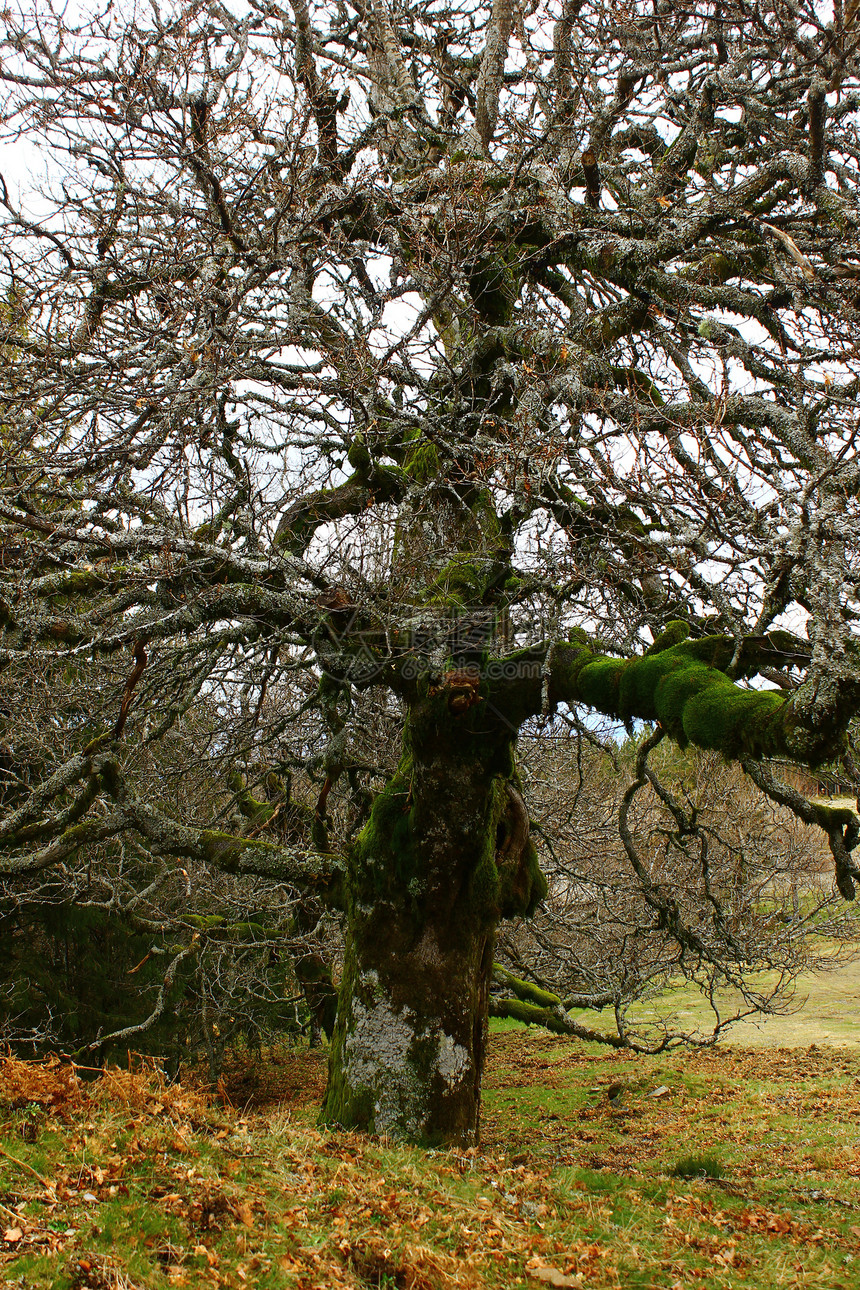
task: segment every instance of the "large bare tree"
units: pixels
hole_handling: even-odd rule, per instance
[[[424,1141],[471,1141],[477,1131],[494,937],[499,920],[533,911],[544,893],[515,746],[520,727],[561,710],[593,710],[741,760],[761,789],[828,834],[840,893],[854,896],[857,818],[780,784],[769,759],[815,764],[842,758],[860,697],[857,407],[860,323],[856,4],[839,4],[829,24],[813,0],[661,0],[420,3],[380,0],[228,6],[209,0],[125,18],[112,11],[73,23],[49,8],[3,15],[4,130],[48,156],[41,196],[3,184],[4,370],[0,405],[3,660],[23,687],[30,664],[53,678],[58,736],[30,760],[6,734],[2,874],[31,877],[116,834],[134,835],[154,852],[309,888],[346,910],[347,940],[324,1117]],[[200,699],[220,706],[238,761],[246,824],[178,815],[134,777],[136,745],[161,739]],[[251,829],[246,772],[266,761],[279,768],[311,718],[326,732],[323,749],[304,758],[320,784],[313,825],[300,843]],[[729,923],[704,865],[696,919],[642,861],[622,810],[621,837],[653,923],[706,961]],[[374,693],[400,762],[383,787],[363,760],[364,691]],[[346,785],[355,841],[336,850],[326,829],[334,785]],[[91,711],[64,704],[66,676],[94,668]],[[647,780],[646,746],[630,794]]]

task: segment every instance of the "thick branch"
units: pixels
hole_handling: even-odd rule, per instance
[[[789,697],[781,691],[740,688],[727,674],[730,667],[739,676],[754,676],[762,667],[800,658],[794,639],[783,633],[748,638],[740,645],[729,637],[714,636],[678,641],[678,635],[688,629],[677,623],[643,656],[625,659],[593,653],[587,641],[559,643],[547,650],[522,652],[520,675],[499,683],[492,697],[512,719],[525,719],[545,708],[542,677],[547,676],[550,705],[581,703],[621,721],[639,720],[657,723],[683,747],[690,743],[735,758],[767,758],[778,756],[808,764],[820,764],[842,753],[848,722],[860,705],[860,677],[831,678],[827,684],[812,676]],[[545,669],[538,674],[535,665],[542,656]]]
[[[475,126],[484,149],[488,148],[494,134],[498,118],[500,92],[512,25],[513,9],[512,0],[494,0],[485,47],[476,86]]]
[[[293,884],[302,889],[313,888],[321,896],[336,904],[343,866],[333,855],[324,856],[314,852],[296,852],[270,842],[237,836],[223,832],[183,825],[138,798],[116,777],[109,786],[127,822],[165,854],[184,856],[234,875],[255,875]]]
[[[322,489],[293,503],[280,520],[275,536],[275,546],[282,550],[289,550],[296,554],[305,548],[319,527],[350,515],[361,515],[372,503],[383,503],[398,500],[403,496],[408,482],[397,468],[381,466],[371,470],[368,457],[366,468],[363,462],[344,483],[328,489]],[[357,450],[353,449],[350,454],[357,457]]]

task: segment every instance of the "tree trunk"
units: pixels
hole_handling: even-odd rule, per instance
[[[488,990],[494,937],[491,928],[463,929],[436,915],[428,917],[419,931],[408,913],[381,902],[368,911],[356,912],[352,919],[323,1120],[428,1145],[447,1143],[473,1144],[477,1139],[487,1023]]]
[[[412,710],[407,727],[406,751],[397,772],[378,799],[351,858],[346,956],[322,1120],[423,1144],[471,1144],[477,1142],[495,928],[500,918],[530,911],[545,892],[514,770],[512,730],[479,697],[476,678],[460,684],[463,673],[454,673]]]

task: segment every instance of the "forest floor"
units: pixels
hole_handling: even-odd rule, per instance
[[[325,1079],[325,1053],[282,1049],[236,1063],[213,1098],[189,1083],[169,1086],[152,1069],[112,1070],[94,1081],[63,1063],[30,1064],[0,1057],[0,1286],[36,1290],[140,1290],[159,1287],[439,1290],[552,1286],[640,1288],[793,1287],[851,1290],[860,1284],[860,1045],[823,1046],[810,1007],[803,1047],[778,1046],[737,1045],[652,1057],[618,1054],[519,1028],[492,1034],[480,1151],[424,1152],[342,1132],[319,1131],[314,1122]]]

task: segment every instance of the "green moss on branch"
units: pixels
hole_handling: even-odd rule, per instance
[[[496,1018],[516,1020],[528,1025],[536,1025],[544,1027],[554,1033],[574,1036],[585,1041],[601,1043],[618,1049],[638,1046],[616,1034],[599,1032],[574,1020],[562,1012],[518,999],[504,999],[490,998],[489,1015]]]
[[[518,977],[500,964],[494,962],[493,969],[494,980],[511,990],[521,1001],[529,1003],[542,1009],[563,1009],[562,1000],[559,996],[530,982]]]
[[[831,721],[811,730],[796,701],[802,690],[789,697],[782,691],[746,689],[736,684],[726,673],[735,656],[735,643],[731,638],[716,636],[673,642],[683,632],[672,624],[644,656],[628,659],[598,655],[579,642],[561,644],[553,650],[550,689],[551,701],[582,702],[608,716],[625,721],[637,719],[660,724],[682,747],[690,743],[735,758],[762,758],[784,756],[813,765],[832,759],[842,751],[850,705],[846,703],[845,724]],[[749,638],[738,653],[737,662],[741,675],[751,675],[768,662],[786,657],[783,636]]]

